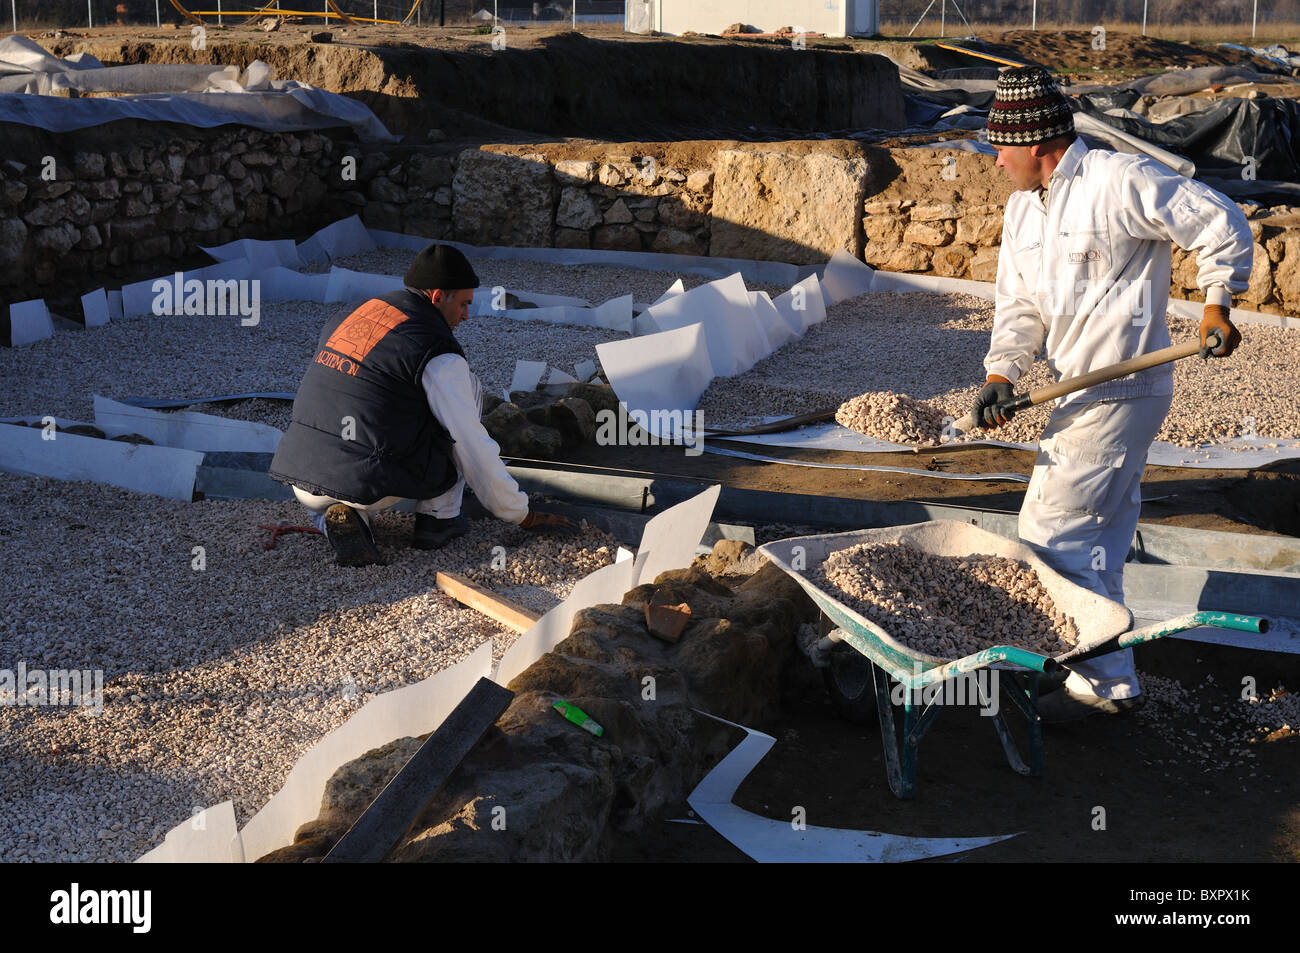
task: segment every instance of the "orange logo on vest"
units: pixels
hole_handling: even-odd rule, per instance
[[[408,315],[380,300],[372,299],[361,306],[343,321],[326,342],[326,347],[346,355],[358,361],[363,361],[367,354],[392,328],[409,319]]]
[[[341,357],[326,350],[321,350],[314,362],[345,373],[351,376],[357,376],[357,364],[351,360]]]

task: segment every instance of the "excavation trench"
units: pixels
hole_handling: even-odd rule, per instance
[[[206,62],[245,68],[256,58],[271,64],[278,79],[294,79],[357,99],[370,107],[394,134],[422,137],[435,127],[452,139],[526,139],[531,135],[640,139],[734,138],[747,139],[799,138],[811,132],[867,128],[898,129],[904,125],[902,96],[896,66],[883,56],[839,50],[680,43],[667,40],[620,42],[572,34],[547,37],[535,49],[433,49],[406,44],[382,47],[213,41],[197,52],[184,42],[100,39],[47,41],[49,49],[60,57],[83,51],[96,55],[106,66]]]

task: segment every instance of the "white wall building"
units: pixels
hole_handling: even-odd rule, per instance
[[[626,0],[625,27],[628,32],[645,33],[656,32],[668,35],[680,35],[688,31],[720,35],[728,25],[739,22],[756,28],[761,32],[771,32],[784,27],[834,37],[874,35],[879,29],[879,0]]]

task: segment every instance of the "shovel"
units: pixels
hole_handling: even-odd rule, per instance
[[[1004,410],[1019,411],[1092,386],[1200,353],[1201,347],[1198,341],[1193,340],[1178,345],[1174,345],[1080,375],[1035,389],[994,405],[994,417]],[[978,422],[972,411],[951,425],[953,431],[958,434],[969,432],[977,427]],[[1207,335],[1206,344],[1213,350],[1222,344],[1220,332],[1214,330]]]

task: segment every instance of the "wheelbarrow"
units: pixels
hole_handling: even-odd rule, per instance
[[[1038,676],[1068,671],[1068,664],[1149,642],[1203,625],[1266,633],[1267,619],[1223,612],[1199,611],[1139,629],[1132,629],[1132,615],[1124,605],[1080,587],[1051,568],[1028,546],[959,521],[940,520],[894,527],[792,538],[765,544],[758,550],[792,576],[822,610],[822,638],[809,654],[823,669],[828,691],[838,711],[850,720],[865,721],[874,705],[881,733],[888,782],[893,793],[903,799],[914,797],[919,743],[945,707],[976,703],[990,719],[1011,768],[1021,775],[1036,776],[1042,773],[1044,758],[1041,724],[1038,713]],[[1080,635],[1076,646],[1054,657],[1010,645],[996,645],[959,659],[944,659],[913,649],[809,579],[831,553],[864,543],[903,544],[933,555],[963,557],[982,553],[1018,560],[1034,569],[1058,610],[1072,619]],[[1028,721],[1028,758],[1023,757],[1012,735],[1000,699],[1005,700]],[[901,738],[896,727],[894,705],[902,706]]]

